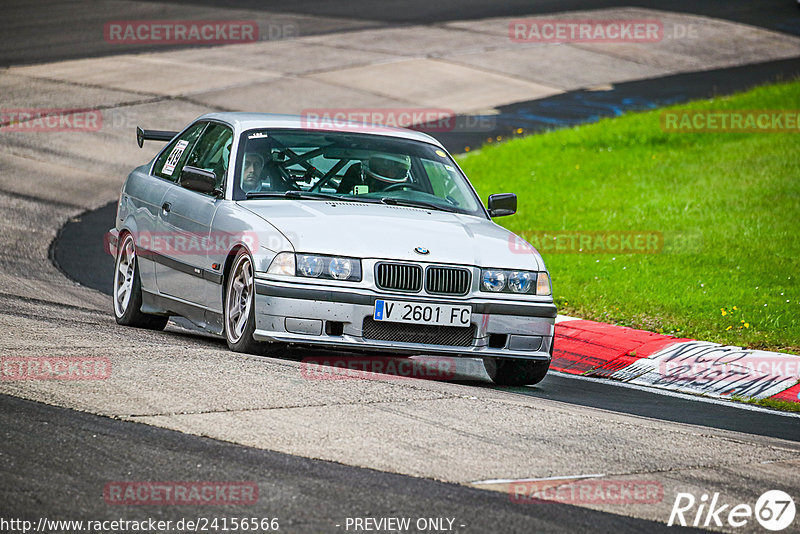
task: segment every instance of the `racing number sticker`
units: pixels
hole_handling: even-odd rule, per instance
[[[180,140],[170,154],[165,163],[162,170],[163,174],[171,176],[177,164],[181,157],[183,152],[188,145],[188,141],[184,140]]]

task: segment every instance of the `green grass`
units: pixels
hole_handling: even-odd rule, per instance
[[[749,347],[800,353],[800,133],[665,133],[660,126],[660,109],[488,145],[459,157],[459,162],[484,199],[491,193],[516,192],[519,197],[519,214],[496,221],[521,235],[544,231],[654,231],[663,234],[664,248],[657,254],[542,253],[553,280],[554,294],[560,313],[681,336]],[[666,109],[800,109],[800,81],[761,87],[735,96],[695,102]]]
[[[736,397],[732,397],[732,400],[745,403],[778,410],[783,411],[796,412],[800,412],[800,403],[796,402],[786,401],[767,398],[765,399],[748,398]]]

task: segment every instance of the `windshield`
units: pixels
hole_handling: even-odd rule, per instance
[[[338,198],[348,201],[378,202],[431,208],[486,217],[482,205],[466,179],[446,152],[426,143],[384,136],[330,132],[311,132],[300,130],[251,130],[243,134],[238,152],[233,199],[237,200],[278,197],[301,199],[325,199]]]

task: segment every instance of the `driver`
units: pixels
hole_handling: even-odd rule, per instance
[[[367,185],[370,192],[383,190],[392,185],[406,182],[409,178],[409,173],[411,166],[411,158],[407,155],[376,153],[360,164],[355,164],[349,168],[337,189],[337,193],[351,193],[355,185]],[[359,172],[353,170],[359,166]]]
[[[262,173],[265,163],[263,156],[255,152],[245,153],[241,182],[241,187],[244,192],[253,192],[260,191],[262,183],[261,178]]]

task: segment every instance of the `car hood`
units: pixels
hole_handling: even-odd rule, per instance
[[[240,206],[254,213],[275,227],[285,235],[298,252],[303,252],[369,258],[446,263],[513,269],[544,270],[544,264],[538,252],[511,232],[486,219],[466,215],[408,207],[349,202],[270,199],[254,200],[240,201]],[[415,251],[418,246],[430,252],[426,256]]]

